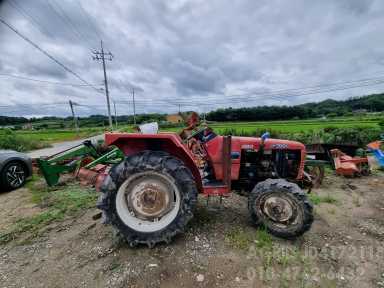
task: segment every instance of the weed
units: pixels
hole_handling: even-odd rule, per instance
[[[296,247],[292,248],[286,248],[281,250],[281,253],[275,253],[276,255],[275,259],[277,263],[283,267],[288,267],[292,265],[294,263],[305,263],[307,259]]]
[[[337,211],[333,208],[329,209],[328,208],[328,213],[334,215],[336,212]]]
[[[119,263],[118,259],[114,258],[113,257],[112,261],[109,266],[109,270],[113,272],[115,272],[119,270],[121,268],[122,264],[120,263]]]
[[[243,250],[248,249],[250,245],[254,239],[254,236],[249,232],[241,228],[237,227],[228,232],[225,236],[225,241],[231,246],[237,249],[239,249]]]
[[[272,252],[268,252],[264,254],[262,264],[263,262],[263,267],[264,271],[268,271],[268,269],[272,266],[273,260],[273,254]]]
[[[338,200],[332,196],[328,194],[329,195],[323,196],[317,195],[313,193],[309,194],[309,196],[310,199],[313,204],[318,205],[321,203],[337,204],[338,202]]]
[[[194,216],[192,220],[190,225],[193,227],[197,228],[201,227],[206,226],[212,223],[216,220],[216,214],[211,212],[204,206],[198,206],[196,210],[195,211]]]
[[[353,204],[357,207],[361,207],[360,197],[356,195],[352,195],[352,200]]]
[[[6,130],[5,133],[2,133],[0,139],[0,149],[10,149],[23,152],[26,151],[42,148],[49,147],[49,144],[39,141],[30,139],[27,137],[21,136],[16,134],[14,131],[10,130]]]
[[[39,231],[44,227],[55,221],[60,221],[64,219],[68,216],[72,216],[84,209],[90,208],[95,206],[97,196],[95,192],[89,189],[80,188],[74,185],[65,186],[55,190],[51,188],[47,188],[40,190],[36,189],[37,181],[38,180],[34,179],[27,185],[31,187],[32,197],[33,202],[38,204],[47,208],[46,210],[38,214],[28,218],[21,218],[15,221],[9,230],[3,233],[0,233],[0,244],[5,244],[19,237],[24,233],[29,232],[32,238],[39,235]]]
[[[257,247],[260,248],[264,248],[271,249],[273,245],[272,238],[270,234],[264,229],[258,229],[257,233],[256,234],[256,240],[253,242],[255,242]]]
[[[291,263],[293,259],[292,255],[287,254],[283,254],[282,256],[281,254],[279,258],[278,256],[276,260],[277,262],[277,263],[284,267],[286,267]]]
[[[238,227],[230,230],[225,236],[225,241],[231,246],[237,249],[245,250],[249,248],[253,243],[258,248],[260,248],[268,250],[272,249],[273,245],[272,238],[270,234],[264,229],[258,229],[256,233],[249,231],[244,230],[243,228]]]

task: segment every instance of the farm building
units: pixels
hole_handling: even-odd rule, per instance
[[[22,127],[23,130],[32,130],[33,128],[32,123],[25,123],[27,124],[23,124]]]
[[[179,114],[170,114],[166,116],[166,121],[172,123],[182,123],[183,121],[183,119],[181,115]]]

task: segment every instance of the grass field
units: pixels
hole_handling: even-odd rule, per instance
[[[379,128],[379,118],[338,118],[340,119],[324,120],[317,119],[307,120],[272,121],[266,122],[231,122],[211,123],[209,126],[219,133],[223,133],[225,130],[232,129],[239,132],[250,132],[261,129],[286,133],[305,132],[310,130],[315,131],[325,128],[333,127],[334,128],[345,128],[366,127]],[[181,128],[167,128],[161,130],[168,131],[179,131]]]
[[[230,132],[231,134],[248,135],[259,134],[263,131],[267,131],[285,135],[290,134],[304,132],[316,132],[325,128],[380,128],[379,124],[383,117],[374,116],[376,117],[358,117],[338,118],[322,120],[322,119],[298,120],[259,122],[221,122],[209,123],[210,127],[219,134],[225,134]],[[60,129],[28,130],[22,130],[14,131],[13,134],[24,140],[24,151],[35,149],[54,143],[84,138],[100,134],[105,132],[104,128],[96,127],[83,127],[77,134],[74,130]],[[121,122],[117,130],[129,132],[132,132],[132,125],[125,125]],[[161,131],[171,131],[176,132],[181,130],[181,127],[173,127],[171,128],[161,128]],[[3,135],[6,135],[7,131],[0,129],[0,141]],[[29,141],[35,145],[27,145]]]
[[[31,131],[25,130],[21,130],[15,131],[16,135],[27,138],[34,141],[42,141],[49,144],[58,142],[67,141],[78,139],[80,139],[91,136],[99,134],[104,132],[104,130],[100,128],[81,128],[78,134],[72,130],[60,130],[62,129],[56,130],[52,129],[42,130]],[[0,130],[0,136],[6,132],[4,130]]]

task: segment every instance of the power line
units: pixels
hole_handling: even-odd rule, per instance
[[[29,22],[37,29],[43,34],[46,34],[50,36],[51,37],[53,37],[53,35],[42,25],[27,11],[19,4],[14,0],[11,0],[4,2],[7,3],[13,8],[19,12],[17,13],[19,13],[30,20]]]
[[[219,95],[211,96],[205,96],[204,99],[182,100],[181,101],[177,99],[171,100],[168,99],[164,100],[156,99],[158,100],[141,100],[138,102],[143,102],[149,104],[158,103],[158,101],[164,101],[164,103],[175,105],[186,105],[193,104],[197,105],[208,104],[225,104],[243,100],[245,101],[258,100],[256,96],[264,98],[268,98],[278,100],[286,100],[292,97],[297,97],[310,95],[315,94],[326,93],[345,90],[350,89],[384,84],[384,78],[373,78],[369,81],[366,79],[344,82],[345,83],[351,83],[348,85],[340,85],[342,82],[337,83],[339,86],[331,87],[331,84],[314,86],[311,87],[316,87],[329,86],[327,87],[314,89],[300,90],[300,88],[283,90],[279,90],[259,93],[253,92],[246,93],[242,94],[238,94],[226,95],[225,98],[221,102],[218,98]],[[281,92],[286,92],[285,94]],[[295,93],[293,92],[298,91]]]
[[[150,105],[175,106],[181,105],[193,107],[205,105],[203,106],[219,105],[232,104],[243,100],[248,102],[258,100],[258,97],[272,99],[277,101],[286,100],[292,97],[297,97],[310,95],[314,94],[325,93],[369,86],[384,84],[384,79],[381,77],[373,77],[356,80],[310,86],[303,88],[297,88],[282,90],[278,90],[261,93],[252,93],[227,95],[223,100],[218,99],[218,95],[210,96],[215,98],[204,97],[202,100],[195,99],[185,100],[172,99],[174,100],[166,99],[163,100],[159,99],[142,99],[134,102],[135,104],[143,107],[147,107]],[[120,104],[133,105],[133,101],[125,100],[115,101]]]
[[[67,105],[68,103],[61,102],[57,102],[55,103],[40,103],[26,104],[22,104],[4,105],[0,105],[0,109],[4,108],[6,109],[10,108],[14,108],[27,109],[35,106],[40,107],[54,106],[61,105]]]
[[[277,93],[270,93],[266,92],[265,94],[250,93],[244,94],[239,98],[239,97],[234,98],[237,100],[245,100],[249,101],[252,95],[264,97],[269,97],[273,98],[274,97],[281,100],[286,100],[292,97],[308,96],[309,95],[325,93],[340,91],[356,88],[358,88],[377,85],[382,84],[384,84],[384,79],[382,80],[378,80],[371,82],[359,84],[351,85],[336,87],[332,87],[325,89],[316,89],[299,91],[296,93],[281,94]],[[244,99],[245,96],[248,96],[248,98]],[[230,96],[228,97],[232,97],[234,96]],[[239,95],[234,95],[237,96]]]
[[[4,73],[0,73],[0,76],[2,76],[19,79],[30,81],[55,85],[71,86],[76,87],[87,87],[96,86],[100,84],[94,84],[90,85],[86,84],[78,84],[61,82],[57,82],[39,79],[36,79],[18,75]]]
[[[248,100],[258,99],[256,96],[264,98],[267,97],[277,100],[285,100],[291,97],[300,96],[305,96],[313,94],[325,93],[350,89],[384,84],[384,79],[382,75],[381,77],[367,78],[326,84],[322,84],[311,86],[298,88],[294,88],[282,90],[277,90],[261,92],[251,91],[246,93],[238,94],[222,95],[218,94],[210,96],[199,97],[203,99],[199,100],[197,96],[194,100],[188,100],[181,98],[176,98],[163,100],[157,99],[158,100],[142,99],[137,102],[147,101],[148,104],[158,101],[162,101],[174,105],[185,105],[193,103],[200,105],[209,101],[213,101],[213,104],[222,104],[240,100],[250,101]],[[224,101],[220,101],[219,96],[223,96],[225,97]],[[255,96],[250,99],[249,96]]]
[[[276,95],[281,97],[294,96],[298,96],[298,94],[302,94],[303,96],[310,94],[331,92],[334,91],[350,89],[375,85],[384,84],[384,79],[382,75],[381,77],[364,79],[351,81],[340,82],[329,84],[323,84],[319,85],[300,88],[295,88],[282,90],[278,90],[263,92],[252,92],[252,91],[245,93],[228,95],[228,97],[237,97],[257,95],[265,96],[268,95]]]
[[[244,100],[248,101],[253,99],[251,98],[258,99],[254,97],[250,98],[248,97],[252,96],[267,97],[273,98],[277,100],[285,100],[291,97],[300,96],[305,96],[313,94],[325,93],[350,89],[384,84],[384,78],[378,78],[372,78],[350,81],[348,81],[330,84],[326,84],[302,88],[295,88],[283,90],[278,90],[262,92],[249,92],[240,94],[236,94],[224,95],[225,97],[224,101],[218,101],[218,95],[206,96],[199,102],[195,101],[196,104],[202,103],[206,103],[208,99],[217,103],[226,103],[229,101]],[[193,100],[187,100],[177,102],[177,99],[174,104],[180,103],[187,104],[193,102]],[[350,85],[339,85],[342,84],[349,84]],[[320,87],[324,87],[323,89]]]
[[[51,9],[55,14],[59,16],[59,18],[65,23],[69,25],[66,27],[69,27],[77,38],[81,41],[85,41],[90,47],[94,46],[89,42],[88,41],[83,35],[76,27],[71,20],[66,14],[59,4],[53,0],[51,0],[46,1],[46,2]],[[53,3],[57,8],[57,9],[52,5]],[[92,50],[93,49],[89,48],[88,49],[92,51]]]
[[[93,19],[89,16],[89,13],[85,10],[80,1],[77,0],[76,2],[85,17],[86,18],[89,25],[94,32],[96,36],[100,41],[102,38],[101,33],[100,35],[99,31],[94,23]]]
[[[65,70],[73,75],[77,78],[82,82],[92,87],[98,92],[100,92],[100,90],[90,83],[82,78],[82,77],[71,69],[69,68],[58,60],[53,56],[46,51],[27,37],[22,34],[15,28],[9,24],[3,19],[0,16],[0,22],[2,23],[14,32],[20,37],[33,46],[53,61],[60,66]]]

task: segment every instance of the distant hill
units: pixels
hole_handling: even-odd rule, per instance
[[[29,119],[24,117],[16,117],[0,116],[0,126],[15,126],[15,128],[20,128],[23,124],[28,123],[32,123],[33,129],[56,128],[68,128],[73,127],[74,123],[72,117],[51,117],[33,118]],[[86,117],[79,117],[80,127],[107,127],[109,122],[108,121],[108,117],[104,115],[93,115]],[[152,114],[137,114],[136,119],[137,123],[156,121],[158,122],[166,120],[166,114],[150,113]],[[119,123],[134,123],[133,115],[121,115],[117,117]]]
[[[355,111],[360,110],[365,110],[371,112],[379,112],[384,111],[384,94],[375,94],[366,96],[355,97],[345,100],[340,101],[329,99],[316,103],[308,103],[298,106],[301,107],[310,109],[317,115],[326,115],[330,113],[335,113],[338,115],[342,115],[346,113]]]
[[[213,121],[262,121],[277,120],[302,119],[326,116],[339,116],[348,115],[357,112],[380,112],[384,111],[384,94],[374,94],[366,96],[355,97],[345,100],[335,100],[329,99],[319,102],[314,102],[291,106],[264,106],[237,108],[228,108],[212,111],[207,114],[207,119]]]
[[[325,116],[339,116],[348,115],[355,112],[380,112],[384,111],[384,93],[351,98],[346,100],[340,100],[340,101],[329,99],[319,102],[314,102],[291,106],[266,106],[235,108],[224,108],[209,112],[206,116],[207,120],[216,121],[262,121],[277,120],[300,119],[304,119]],[[0,126],[17,125],[30,122],[34,124],[38,122],[45,126],[47,121],[51,122],[54,121],[59,123],[63,128],[72,125],[72,117],[67,117],[63,118],[57,117],[48,117],[28,119],[24,117],[14,117],[0,116]],[[106,116],[102,115],[94,115],[87,117],[81,117],[80,122],[81,126],[108,126],[108,120]],[[137,123],[152,121],[165,121],[165,114],[157,114],[141,114],[136,116]],[[118,116],[118,122],[133,123],[133,115],[125,116]]]

